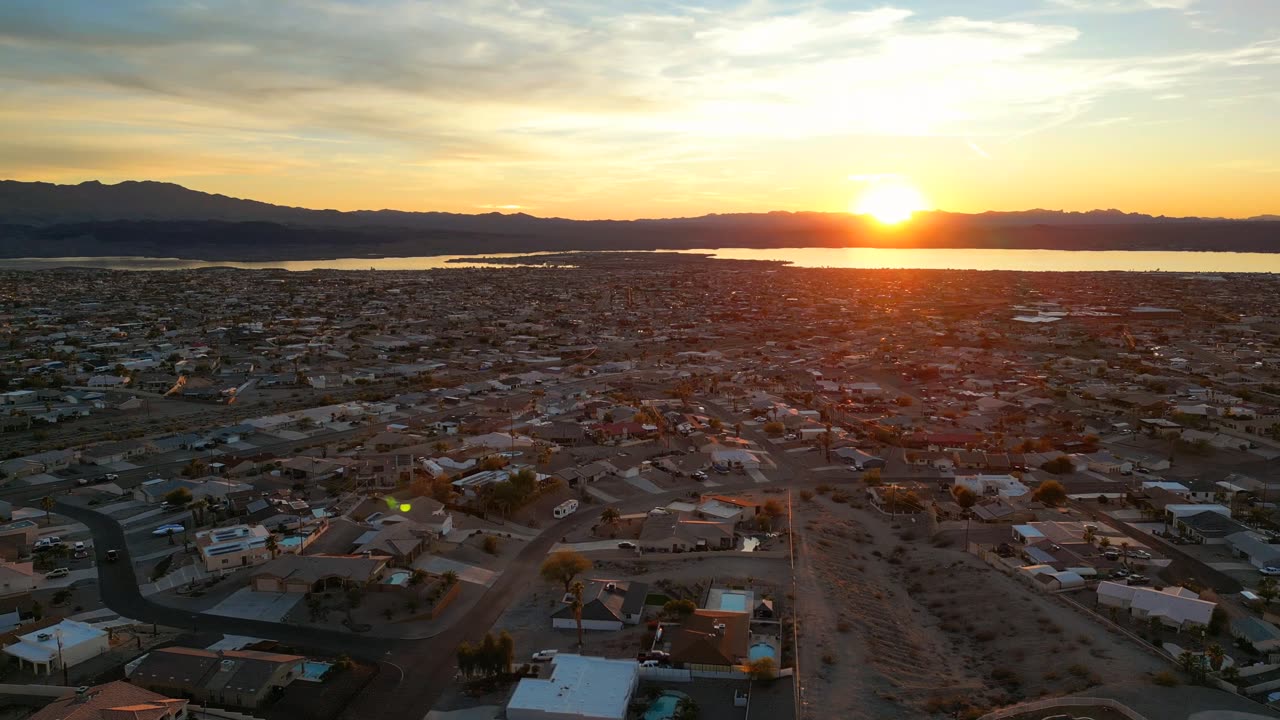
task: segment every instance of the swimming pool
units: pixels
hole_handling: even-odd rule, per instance
[[[746,597],[743,593],[725,592],[720,596],[719,609],[723,611],[738,612],[744,612],[747,610],[746,605]]]
[[[279,541],[280,549],[293,548],[300,548],[303,541],[301,537],[297,536],[287,536]]]
[[[675,716],[676,711],[680,698],[671,694],[663,694],[654,701],[644,715],[644,720],[672,720]]]
[[[333,665],[331,663],[315,661],[304,661],[302,664],[302,670],[299,679],[314,682],[320,682],[323,677]]]
[[[776,661],[775,651],[773,647],[767,643],[760,642],[754,644],[749,647],[749,651],[748,658],[753,662],[762,658],[767,657]]]
[[[411,573],[400,571],[392,573],[384,582],[384,584],[388,584],[401,586],[406,585],[411,577]]]

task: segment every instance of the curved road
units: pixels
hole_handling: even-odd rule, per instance
[[[529,587],[542,582],[538,574],[543,558],[563,536],[598,519],[590,507],[551,526],[526,545],[478,600],[462,617],[433,637],[422,639],[397,639],[192,612],[151,601],[141,595],[122,529],[115,519],[90,509],[59,502],[53,511],[87,525],[93,537],[102,602],[120,615],[142,622],[213,632],[270,638],[304,651],[333,655],[344,653],[360,660],[388,665],[393,669],[380,672],[345,711],[344,717],[361,720],[374,717],[421,718],[429,711],[456,674],[455,648],[463,641],[473,641],[494,626],[509,604]],[[642,511],[660,503],[687,496],[690,487],[679,490],[637,497],[614,505],[623,511]],[[726,493],[782,485],[757,485],[749,479],[716,487],[714,491]],[[105,557],[107,549],[118,549],[119,559],[110,564]]]

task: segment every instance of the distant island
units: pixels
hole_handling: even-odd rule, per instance
[[[289,207],[195,191],[172,183],[130,181],[112,185],[90,181],[75,186],[0,180],[0,257],[69,257],[148,256],[220,261],[259,261],[590,250],[636,250],[714,248],[879,247],[1280,252],[1280,216],[1270,215],[1240,220],[1154,216],[1110,210],[1079,212],[1043,210],[965,214],[936,211],[919,213],[902,227],[886,228],[865,217],[844,213],[788,212],[707,215],[693,218],[585,221],[501,213],[467,214],[386,210],[346,212]]]

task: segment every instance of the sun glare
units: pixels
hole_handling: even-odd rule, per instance
[[[926,207],[923,196],[914,188],[904,184],[895,182],[877,182],[868,187],[858,200],[853,210],[855,214],[870,215],[882,224],[895,225],[910,219],[913,213]]]

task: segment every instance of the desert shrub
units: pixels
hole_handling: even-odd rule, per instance
[[[1164,687],[1174,687],[1178,685],[1179,681],[1175,674],[1170,671],[1166,670],[1158,673],[1153,677],[1153,682],[1157,685]]]

